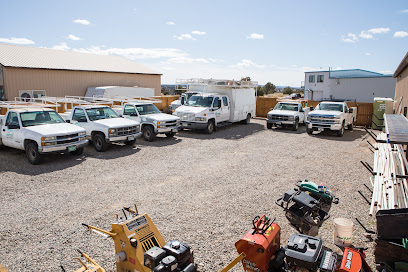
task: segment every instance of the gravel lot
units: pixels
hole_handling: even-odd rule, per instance
[[[78,256],[76,249],[82,249],[109,271],[115,271],[113,240],[90,234],[80,223],[86,223],[109,230],[112,222],[122,206],[137,203],[140,212],[148,213],[166,240],[177,239],[190,245],[195,250],[195,259],[201,271],[218,271],[238,255],[233,244],[248,231],[255,216],[265,214],[276,219],[282,230],[281,244],[285,244],[290,235],[296,232],[288,223],[281,208],[273,203],[298,180],[308,179],[328,186],[340,199],[340,204],[332,206],[330,219],[325,222],[320,230],[319,235],[328,247],[340,250],[332,244],[333,228],[332,219],[337,217],[358,218],[370,229],[375,229],[375,219],[368,216],[369,207],[358,193],[358,189],[369,195],[362,183],[369,183],[369,172],[360,164],[360,160],[372,162],[373,156],[366,143],[367,136],[364,130],[346,131],[344,137],[340,138],[328,133],[310,136],[305,131],[305,127],[301,126],[298,132],[280,129],[266,130],[265,120],[253,119],[250,125],[235,124],[208,135],[193,131],[182,131],[172,140],[159,135],[155,142],[149,143],[140,138],[134,148],[122,145],[114,145],[106,153],[98,153],[89,145],[81,158],[56,154],[47,156],[43,164],[35,166],[29,164],[22,151],[2,147],[0,153],[1,192],[0,203],[0,263],[12,271],[58,271],[61,263],[67,271],[73,271],[81,266],[71,258]],[[354,225],[354,245],[370,247],[367,253],[369,263],[373,268],[373,243],[365,236],[361,226]],[[243,271],[239,264],[234,270]]]

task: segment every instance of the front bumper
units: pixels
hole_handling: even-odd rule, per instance
[[[157,133],[161,133],[176,132],[174,133],[178,132],[181,126],[182,125],[178,125],[178,126],[165,127],[161,128],[158,128],[154,131]]]
[[[128,139],[133,137],[133,139],[139,138],[142,134],[143,133],[139,132],[138,133],[120,136],[110,136],[106,138],[105,138],[107,142],[115,142],[124,141],[128,140]]]
[[[307,125],[308,128],[313,130],[316,131],[320,131],[329,130],[336,131],[341,130],[342,126],[342,123],[334,123],[329,124],[325,123],[317,123],[313,122],[313,123],[308,122]]]
[[[186,129],[205,129],[207,125],[207,123],[196,122],[186,121],[181,121],[181,128]]]
[[[61,152],[68,151],[68,147],[75,146],[76,146],[76,149],[87,146],[88,144],[88,140],[81,140],[83,141],[74,142],[63,144],[52,146],[42,146],[38,148],[39,153],[44,154],[44,153]]]
[[[269,124],[278,125],[294,125],[296,123],[295,120],[284,120],[286,121],[279,120],[267,119],[267,123]]]

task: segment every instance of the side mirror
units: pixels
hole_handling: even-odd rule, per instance
[[[18,123],[10,123],[8,126],[9,129],[20,129],[20,127]]]
[[[270,108],[270,110],[274,110],[274,108]]]
[[[70,123],[70,120],[66,120],[66,123]]]
[[[313,111],[314,109],[314,107],[312,106],[310,106],[310,111]]]
[[[185,97],[183,95],[181,98],[181,105],[184,105],[185,101]]]
[[[220,108],[221,108],[221,100],[218,100],[218,102],[217,107]]]
[[[353,109],[351,107],[349,110],[349,113],[353,113]]]

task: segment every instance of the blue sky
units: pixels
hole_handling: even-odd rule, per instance
[[[0,0],[3,26],[0,30],[0,42],[14,44],[104,54],[117,54],[131,59],[163,73],[162,83],[173,84],[176,78],[190,78],[194,77],[236,79],[247,75],[263,84],[269,81],[277,85],[300,86],[305,71],[334,69],[351,69],[356,68],[392,74],[408,50],[408,0],[381,1],[377,0],[343,1],[324,0],[260,1],[222,1],[179,1],[175,0],[159,1],[86,1],[20,1]]]

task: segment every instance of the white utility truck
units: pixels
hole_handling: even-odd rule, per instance
[[[41,163],[43,159],[43,154],[55,152],[68,152],[74,155],[81,155],[84,149],[84,146],[88,144],[88,140],[86,140],[86,131],[82,128],[65,122],[57,112],[49,108],[25,107],[21,106],[16,108],[9,108],[6,115],[0,115],[0,144],[21,150],[25,150],[27,158],[30,163],[35,165]]]
[[[315,131],[323,131],[328,130],[337,132],[337,136],[342,137],[344,133],[345,127],[347,127],[349,131],[353,130],[353,125],[356,120],[357,114],[357,107],[351,107],[349,108],[346,102],[321,102],[316,108],[316,109],[310,112],[307,117],[307,133],[311,134]]]
[[[186,91],[180,95],[179,99],[174,101],[170,103],[169,108],[169,112],[170,114],[174,112],[176,109],[182,105],[184,105],[185,101],[186,101],[193,95],[199,93],[195,91]]]
[[[282,126],[280,127],[291,126],[292,130],[297,131],[300,124],[305,124],[307,115],[311,108],[303,108],[301,103],[295,102],[279,102],[272,110],[268,112],[267,117],[267,128],[270,129],[274,126]]]
[[[193,95],[181,106],[175,110],[174,114],[181,118],[181,127],[188,129],[203,129],[206,133],[210,134],[214,132],[216,128],[241,121],[242,123],[249,124],[251,117],[255,116],[256,108],[255,90],[257,83],[246,78],[239,81],[229,80],[201,79],[189,80],[189,91],[197,91],[198,94]]]
[[[143,138],[147,141],[154,141],[157,134],[163,133],[168,137],[172,137],[178,132],[180,125],[180,118],[176,116],[168,114],[163,113],[152,103],[146,102],[142,100],[142,101],[131,102],[131,101],[118,108],[113,108],[118,112],[120,116],[134,120],[141,124],[141,129]]]
[[[141,137],[140,127],[140,123],[136,121],[122,118],[109,106],[97,105],[80,105],[73,108],[71,112],[67,112],[62,115],[68,123],[77,125],[85,129],[87,138],[92,141],[95,148],[99,153],[107,150],[111,142],[123,142],[128,145],[133,145],[135,142],[137,137]]]

